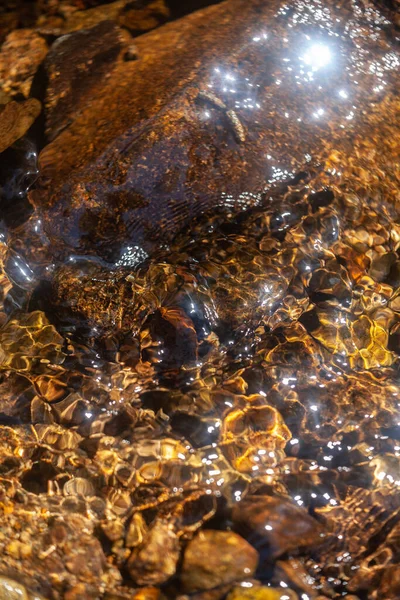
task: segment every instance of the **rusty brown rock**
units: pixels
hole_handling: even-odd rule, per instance
[[[141,5],[138,3],[137,5],[128,3],[124,8],[119,15],[118,20],[119,25],[128,29],[134,36],[156,28],[167,21],[170,16],[170,12],[168,4],[165,0],[151,0],[146,3]]]
[[[58,594],[62,590],[62,596],[66,591],[64,581],[68,581],[71,592],[71,598],[87,598],[95,596],[100,586],[109,580],[111,587],[119,584],[121,579],[118,569],[107,564],[100,542],[93,535],[93,526],[90,519],[83,517],[76,512],[72,514],[65,513],[61,521],[57,515],[59,503],[48,504],[43,495],[28,494],[20,487],[26,502],[11,501],[7,506],[2,508],[2,516],[4,539],[0,539],[1,551],[1,571],[19,573],[18,584],[15,584],[21,597],[21,582],[29,589],[39,590],[37,597],[49,598],[54,591]],[[18,556],[4,551],[12,536],[19,545]],[[32,546],[31,554],[24,552],[26,543],[28,539]],[[36,512],[37,507],[36,519],[32,519],[32,511]],[[31,595],[27,592],[25,596],[31,600]],[[0,579],[0,590],[3,591],[1,577]],[[74,596],[72,590],[81,593]],[[43,510],[45,502],[48,508]],[[11,531],[15,532],[10,536]]]
[[[137,244],[153,249],[157,239],[170,240],[198,214],[217,207],[234,213],[257,202],[261,191],[276,180],[275,164],[284,165],[288,173],[304,171],[307,162],[305,155],[314,156],[323,151],[327,161],[332,146],[338,144],[344,153],[357,141],[367,138],[362,127],[370,127],[365,120],[357,134],[351,129],[338,139],[349,109],[337,100],[338,89],[346,84],[341,74],[326,81],[323,110],[327,120],[317,122],[316,101],[311,98],[306,85],[298,85],[294,74],[285,77],[285,85],[280,85],[282,75],[281,62],[287,47],[283,40],[288,35],[285,18],[278,19],[279,0],[272,2],[235,0],[205,9],[137,38],[139,61],[127,62],[121,56],[105,78],[95,78],[89,93],[83,95],[75,113],[76,117],[41,154],[42,174],[53,181],[50,191],[33,193],[32,200],[43,214],[44,229],[57,244],[59,253],[65,245],[80,253],[99,254],[111,260],[119,256],[122,245]],[[368,112],[377,100],[372,91],[354,92],[353,102],[359,105],[360,113]],[[350,42],[345,35],[337,59],[350,66]],[[220,79],[231,75],[239,86],[235,96],[223,87]],[[247,108],[246,78],[256,88],[253,109]],[[375,52],[376,46],[371,37],[363,37],[364,52]],[[253,35],[261,22],[269,33],[268,41]],[[49,136],[55,137],[50,113],[48,123]],[[57,93],[50,87],[48,105]],[[54,47],[51,60],[60,60]],[[382,33],[382,47],[390,48]],[[264,157],[273,154],[273,165]],[[297,115],[294,120],[284,114]]]
[[[11,12],[7,12],[0,15],[0,22],[1,26],[0,37],[0,43],[3,43],[9,33],[16,29],[18,27],[19,21],[18,14],[16,10]]]
[[[294,551],[300,548],[318,546],[323,540],[323,527],[303,509],[284,498],[268,496],[255,496],[246,498],[234,506],[232,516],[234,529],[252,539],[258,539],[260,544],[266,545],[272,557],[277,557],[289,551]]]
[[[180,550],[179,540],[171,524],[165,521],[159,520],[154,523],[145,537],[141,545],[133,550],[128,561],[128,569],[131,576],[139,585],[158,585],[164,583],[175,574]]]
[[[71,13],[62,27],[62,33],[70,33],[84,29],[89,29],[96,26],[103,21],[117,21],[119,14],[127,2],[124,0],[118,0],[116,1],[84,10],[78,10]]]
[[[251,577],[257,568],[258,560],[258,552],[237,534],[231,532],[208,530],[204,530],[191,540],[185,550],[182,568],[181,580],[185,591],[192,593],[196,591],[211,589],[238,580]]]
[[[33,30],[29,29],[17,29],[8,35],[1,48],[0,55],[0,85],[3,91],[11,95],[22,93],[25,97],[29,96],[30,91],[33,78],[39,66],[45,58],[48,50],[47,42]]]
[[[124,43],[124,34],[117,25],[110,21],[105,21],[92,28],[59,38],[53,45],[45,63],[46,70],[49,80],[49,89],[46,101],[47,126],[51,139],[71,123],[80,111],[82,105],[89,103],[93,88],[109,73],[112,64],[120,53]]]
[[[0,107],[0,152],[3,152],[26,133],[41,112],[41,104],[37,99],[31,98],[22,102],[11,101]]]
[[[83,600],[87,595],[88,591],[86,587],[83,583],[78,583],[80,584],[75,585],[66,591],[65,596],[65,600]]]

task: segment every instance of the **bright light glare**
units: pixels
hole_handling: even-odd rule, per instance
[[[303,61],[312,68],[313,71],[316,71],[330,63],[332,57],[331,52],[328,46],[321,44],[313,44],[308,50],[302,58]]]

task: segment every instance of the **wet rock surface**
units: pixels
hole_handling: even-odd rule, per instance
[[[152,527],[145,537],[141,546],[134,550],[131,555],[128,562],[128,568],[131,576],[139,585],[162,584],[175,574],[180,550],[178,537],[174,531],[173,526],[166,521],[165,523],[161,522],[156,522]]]
[[[182,581],[185,591],[192,592],[210,589],[248,577],[252,577],[257,567],[258,561],[258,552],[242,538],[235,533],[219,531],[206,530],[200,532],[188,545],[185,550],[182,569]],[[215,548],[219,549],[218,555],[213,552]],[[209,557],[213,556],[212,562]]]
[[[245,530],[247,539],[253,540],[258,537],[259,545],[266,545],[266,552],[271,554],[273,559],[290,551],[295,551],[308,546],[314,547],[321,543],[325,535],[323,529],[316,520],[311,517],[303,510],[295,504],[290,502],[283,498],[275,497],[253,497],[249,496],[233,509],[232,516],[234,527],[239,531]]]
[[[347,153],[349,146],[371,136],[371,120],[387,112],[380,102],[374,115],[368,108],[375,104],[377,92],[372,91],[377,74],[359,62],[359,75],[371,81],[361,92],[354,84],[352,106],[337,94],[349,84],[347,70],[352,70],[352,39],[344,21],[333,16],[329,33],[342,56],[339,77],[329,78],[330,65],[324,77],[324,95],[316,88],[311,96],[305,81],[297,80],[295,71],[285,71],[285,85],[281,85],[282,60],[300,61],[291,46],[290,37],[307,34],[308,17],[299,26],[305,33],[288,33],[286,15],[275,18],[280,4],[226,3],[189,15],[183,22],[175,22],[137,39],[139,60],[127,63],[122,56],[105,80],[98,78],[91,88],[90,102],[81,103],[76,119],[43,151],[40,158],[43,176],[53,179],[57,189],[32,193],[32,201],[43,214],[43,228],[52,241],[57,240],[59,251],[90,253],[110,261],[118,260],[121,244],[143,246],[147,251],[171,239],[196,216],[212,208],[235,213],[259,202],[266,182],[272,183],[284,173],[300,173],[307,169],[307,155],[327,162],[331,150]],[[390,45],[384,41],[382,29],[379,42],[372,37],[360,38],[361,54],[377,52],[381,59],[390,52]],[[274,19],[274,31],[265,39],[251,33],[256,19],[268,24]],[[353,129],[354,101],[365,118]],[[388,100],[395,69],[385,70]],[[307,76],[307,55],[302,65],[306,81],[314,75]],[[48,60],[57,62],[57,46]],[[236,87],[225,79],[227,75],[235,79]],[[56,228],[62,214],[63,230]],[[209,23],[206,36],[203,29],[205,19]],[[117,116],[112,120],[107,119],[110,111]],[[52,137],[50,112],[48,134]],[[312,159],[309,168],[317,168]],[[326,127],[326,119],[330,120],[331,128]],[[241,23],[234,17],[241,13]],[[49,98],[54,94],[50,84]]]
[[[108,74],[124,44],[124,34],[113,21],[107,20],[87,30],[81,31],[73,35],[61,36],[53,45],[45,64],[46,73],[49,80],[49,86],[46,100],[47,132],[50,140],[71,123],[76,115],[81,111],[81,104],[90,103],[94,87]]]
[[[17,4],[11,0],[0,11],[14,60],[6,95],[1,94],[0,244],[0,597],[55,600],[171,600],[298,600],[394,600],[399,594],[399,289],[400,285],[398,27],[391,3],[273,2],[230,0],[162,25],[174,3],[76,0]]]

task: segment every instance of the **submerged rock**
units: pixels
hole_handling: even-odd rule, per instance
[[[25,134],[39,115],[41,111],[41,104],[37,99],[31,98],[22,102],[11,101],[4,105],[0,105],[0,153],[8,148]]]
[[[28,29],[17,29],[9,34],[1,47],[0,56],[0,87],[6,94],[15,95],[19,93],[28,98],[33,78],[39,66],[46,57],[48,51],[48,47],[44,38],[37,34],[34,30]]]
[[[198,591],[212,589],[234,581],[252,577],[257,567],[258,561],[258,552],[238,535],[232,532],[205,530],[199,533],[194,539],[189,542],[184,554],[181,579],[185,591],[191,593]]]
[[[323,527],[303,509],[283,498],[275,497],[255,496],[246,498],[234,507],[232,517],[235,530],[241,533],[255,545],[266,546],[271,556],[275,558],[289,551],[295,551],[305,547],[314,547],[320,545],[325,537]]]
[[[285,589],[260,586],[261,587],[253,587],[249,589],[242,587],[234,587],[227,597],[227,600],[280,600],[283,598],[286,600],[297,600],[297,595],[291,590],[285,587]]]
[[[164,583],[175,574],[179,557],[180,549],[179,539],[173,527],[170,523],[161,521],[156,521],[148,532],[140,546],[132,551],[131,555],[128,561],[128,569],[131,576],[139,585],[155,585]]]
[[[114,262],[128,245],[139,245],[149,250],[169,241],[199,214],[220,209],[231,215],[260,202],[261,196],[278,183],[320,166],[343,173],[334,163],[337,159],[342,167],[351,156],[355,168],[373,157],[362,149],[377,122],[398,111],[398,103],[391,94],[396,75],[390,59],[392,50],[390,38],[369,14],[329,4],[324,14],[324,30],[320,29],[317,4],[299,5],[296,19],[281,9],[280,1],[236,0],[207,8],[135,39],[139,60],[125,62],[123,49],[104,77],[97,77],[89,61],[78,86],[72,83],[70,60],[62,64],[64,40],[52,48],[47,63],[50,74],[53,65],[60,65],[60,75],[49,86],[47,103],[47,129],[50,139],[59,134],[41,153],[42,186],[30,195],[42,218],[44,231],[57,248],[57,257],[73,252],[96,255]],[[53,99],[59,95],[60,89],[71,89],[74,109],[59,124],[53,114],[62,108]],[[385,66],[385,95],[373,90],[379,83],[371,58]],[[85,57],[85,42],[80,31],[68,39],[68,44],[76,43]],[[99,30],[96,35],[100,57],[106,46]],[[355,49],[352,28],[360,33]],[[68,102],[68,93],[63,95],[63,105]],[[362,79],[363,86],[351,83]],[[96,63],[96,52],[90,59]]]
[[[4,311],[4,301],[8,293],[12,287],[12,283],[7,276],[4,270],[4,261],[6,257],[7,247],[4,241],[4,233],[1,237],[0,246],[0,326],[2,326],[6,320],[6,315]]]
[[[41,372],[46,372],[46,368],[49,363],[61,364],[65,356],[62,351],[63,338],[49,322],[44,314],[38,311],[24,315],[19,319],[11,319],[0,329],[0,369],[9,369],[19,371],[32,371],[35,364]]]
[[[49,83],[46,101],[47,128],[51,139],[73,122],[85,104],[90,105],[94,86],[108,76],[113,64],[124,46],[124,37],[123,33],[116,24],[110,21],[105,21],[92,28],[59,38],[53,45],[45,63],[45,67]]]

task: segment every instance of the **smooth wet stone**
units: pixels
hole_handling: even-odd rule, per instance
[[[54,98],[59,94],[50,83],[47,102],[47,132],[52,142],[41,152],[42,186],[30,195],[42,219],[44,231],[57,248],[56,255],[61,257],[71,251],[97,255],[113,262],[126,246],[136,244],[150,250],[171,239],[201,213],[219,208],[227,213],[236,213],[258,202],[263,191],[318,164],[327,164],[333,150],[346,154],[370,138],[369,113],[387,114],[374,87],[378,83],[366,57],[376,55],[381,62],[392,49],[383,29],[375,31],[373,22],[348,7],[339,9],[331,2],[325,16],[326,32],[320,30],[317,5],[299,6],[300,20],[291,22],[292,17],[281,10],[280,2],[234,0],[198,12],[137,38],[138,60],[125,62],[123,51],[104,77],[97,77],[88,65],[84,87],[63,125],[54,122]],[[62,46],[54,45],[47,64],[62,64]],[[394,79],[394,70],[387,68],[385,93],[389,99]],[[318,44],[330,46],[324,65],[317,62]],[[347,75],[354,70],[366,86],[354,86]],[[352,28],[359,32],[360,52],[353,50]],[[351,104],[340,96],[351,86]],[[307,76],[307,63],[312,59],[315,65]],[[85,43],[79,40],[78,45],[84,57]],[[102,41],[99,33],[96,39],[101,51]],[[69,61],[64,61],[63,69],[69,70]]]
[[[254,545],[266,546],[273,559],[289,551],[295,551],[305,547],[311,547],[318,546],[323,540],[323,527],[303,509],[283,498],[268,496],[255,496],[246,498],[234,506],[232,516],[234,529],[253,541]]]
[[[47,600],[45,597],[35,592],[30,592],[19,582],[1,575],[0,576],[0,600]]]
[[[183,561],[181,579],[185,591],[192,593],[196,591],[211,589],[233,581],[252,577],[257,567],[258,561],[258,553],[252,546],[237,534],[231,532],[204,530],[191,540],[185,550]]]
[[[22,102],[11,101],[4,105],[0,105],[0,153],[8,148],[25,134],[39,115],[41,111],[41,104],[36,98],[31,98]]]
[[[0,56],[0,87],[6,93],[13,95],[20,93],[28,98],[30,91],[33,78],[39,66],[45,58],[48,51],[48,47],[44,38],[37,34],[34,30],[28,29],[17,29],[9,34],[1,47]]]
[[[16,581],[0,576],[0,600],[29,600],[29,597],[27,591],[24,586]]]

